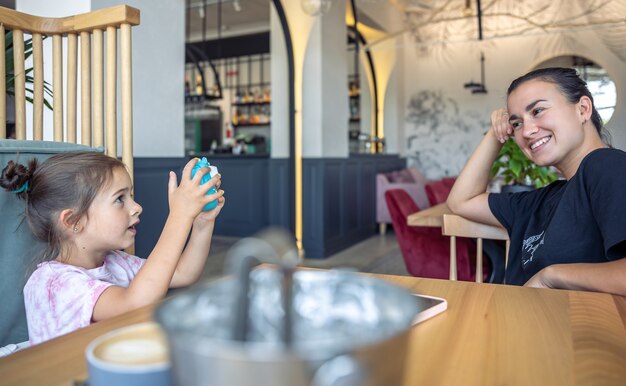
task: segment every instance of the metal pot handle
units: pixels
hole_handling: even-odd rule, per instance
[[[359,361],[348,355],[340,355],[327,361],[317,369],[311,382],[311,386],[361,386],[365,384],[367,371]]]

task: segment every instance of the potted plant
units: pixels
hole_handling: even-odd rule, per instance
[[[491,178],[502,177],[506,185],[503,187],[503,191],[511,192],[529,190],[542,187],[558,179],[558,175],[552,168],[545,166],[539,166],[527,158],[512,138],[505,142],[491,168]]]

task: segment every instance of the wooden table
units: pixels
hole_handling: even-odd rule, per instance
[[[411,333],[404,385],[623,385],[626,378],[626,298],[607,294],[520,287],[395,276],[379,276],[416,292],[446,298],[449,304],[447,311],[414,327]],[[26,386],[58,385],[69,386],[72,379],[86,378],[86,365],[83,353],[86,346],[92,339],[112,329],[150,319],[152,308],[146,307],[89,327],[0,359],[0,384]]]
[[[412,226],[439,227],[444,227],[444,214],[449,218],[453,218],[455,222],[466,227],[472,227],[477,230],[476,232],[483,234],[482,238],[487,238],[503,240],[508,239],[508,235],[503,227],[484,224],[469,220],[458,215],[454,215],[445,202],[409,215],[407,219],[407,225]],[[475,236],[466,236],[469,237],[477,237]]]
[[[408,216],[407,220],[407,224],[410,226],[441,227],[442,227],[443,223],[443,215],[452,213],[446,203],[442,203],[412,214]]]

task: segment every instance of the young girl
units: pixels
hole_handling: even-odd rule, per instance
[[[608,147],[603,140],[602,121],[593,103],[593,99],[585,83],[572,68],[550,68],[533,71],[513,81],[508,90],[507,108],[492,112],[492,125],[458,177],[447,202],[453,212],[479,222],[504,226],[508,231],[511,243],[505,281],[509,284],[605,292],[626,295],[626,188],[626,152]],[[565,179],[531,192],[512,194],[485,194],[491,166],[503,144],[509,137],[513,138],[528,158],[539,165],[556,167]]]
[[[48,245],[42,255],[42,260],[25,285],[24,296],[30,343],[36,344],[107,318],[115,316],[162,299],[169,288],[189,285],[200,278],[208,254],[215,220],[224,204],[223,190],[206,196],[211,187],[220,187],[220,174],[201,185],[202,176],[209,172],[209,168],[202,168],[191,179],[191,171],[198,159],[191,160],[184,168],[179,186],[174,172],[170,172],[168,188],[169,207],[170,211],[161,235],[155,247],[146,260],[127,254],[122,250],[133,245],[142,208],[133,198],[131,181],[123,163],[116,159],[96,152],[72,152],[53,156],[41,164],[33,160],[26,166],[10,161],[1,173],[0,186],[26,200],[26,217],[33,234]],[[210,211],[202,211],[203,206],[214,200],[218,200],[218,206]]]

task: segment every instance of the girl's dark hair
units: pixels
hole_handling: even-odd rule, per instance
[[[52,260],[61,254],[61,244],[64,240],[64,234],[58,226],[58,215],[65,209],[70,208],[74,210],[71,221],[76,222],[85,215],[98,192],[111,181],[114,168],[125,168],[124,164],[119,160],[97,152],[69,152],[52,156],[41,164],[35,159],[30,160],[27,167],[15,161],[9,161],[0,176],[0,187],[10,192],[15,192],[18,197],[26,200],[26,208],[25,213],[29,226],[35,237],[47,244],[39,261]]]
[[[610,135],[605,129],[601,117],[596,109],[592,94],[590,92],[585,81],[581,78],[576,70],[572,68],[551,67],[534,70],[514,80],[510,85],[507,92],[507,97],[522,84],[528,81],[537,79],[546,82],[555,84],[568,101],[573,104],[578,103],[582,96],[586,96],[592,101],[592,110],[591,121],[603,141],[608,144],[610,143]]]

